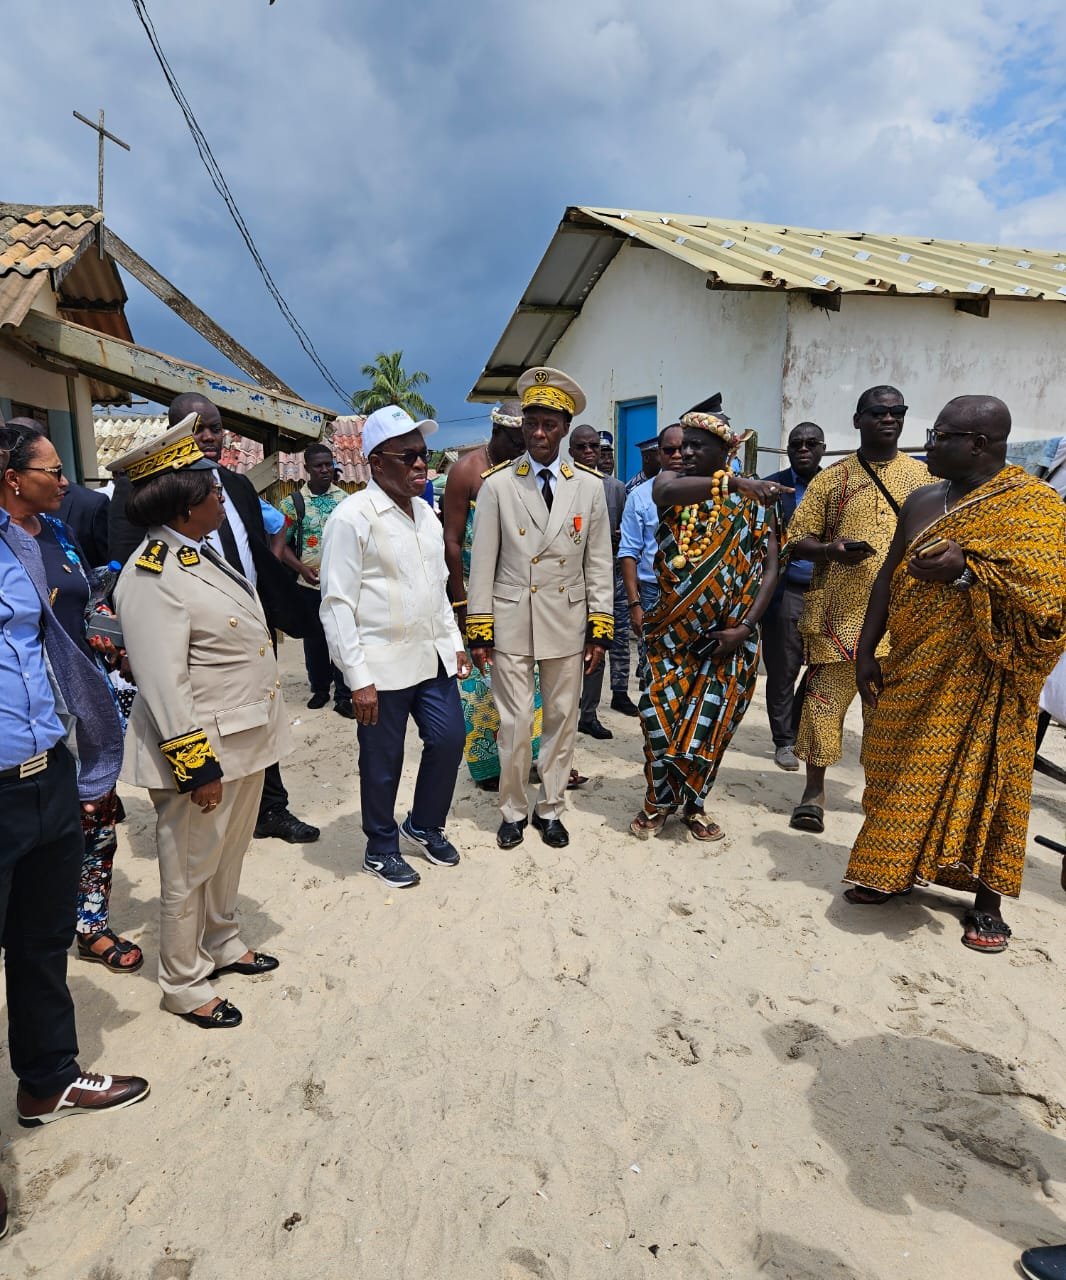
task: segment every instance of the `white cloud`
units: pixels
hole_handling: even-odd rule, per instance
[[[750,0],[745,6],[682,0],[660,7],[628,0],[475,0],[461,7],[428,0],[418,7],[328,0],[187,0],[180,6],[149,0],[161,40],[278,283],[332,368],[348,384],[378,348],[405,347],[412,364],[430,370],[441,416],[465,416],[463,399],[567,204],[588,202],[828,226],[1046,245],[1062,239],[1066,181],[1055,150],[1061,113],[1057,74],[1066,46],[1066,17],[1051,0],[892,0]],[[7,163],[7,199],[48,202],[92,201],[95,190],[95,139],[69,112],[106,106],[109,123],[135,150],[108,153],[108,216],[117,231],[266,361],[312,398],[331,399],[272,305],[198,160],[128,0],[52,0],[46,24],[25,7],[5,20],[12,49],[4,97],[25,104]],[[164,327],[138,298],[131,320],[146,342]]]

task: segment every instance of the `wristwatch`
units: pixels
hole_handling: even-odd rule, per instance
[[[956,579],[952,580],[949,585],[959,590],[967,590],[972,586],[976,579],[972,569],[967,565]]]

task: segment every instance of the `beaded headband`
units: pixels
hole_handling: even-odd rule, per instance
[[[694,412],[690,412],[680,417],[680,424],[682,428],[700,429],[718,436],[729,446],[730,451],[734,451],[745,438],[745,434],[735,435],[723,419],[713,414]]]
[[[522,425],[522,420],[520,416],[514,416],[504,413],[500,407],[492,409],[490,416],[492,425],[512,429],[520,429]]]

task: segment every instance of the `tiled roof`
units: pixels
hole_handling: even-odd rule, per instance
[[[138,415],[127,417],[99,416],[93,419],[100,476],[108,476],[107,465],[140,445],[147,443],[168,429],[167,415]],[[333,449],[343,484],[362,485],[369,480],[369,468],[361,450],[363,417],[348,416],[335,419],[326,441]],[[264,459],[263,447],[260,443],[228,431],[223,436],[222,464],[241,474],[247,474]],[[279,453],[278,458],[279,480],[290,485],[301,483],[305,477],[302,454]]]
[[[94,242],[103,216],[96,210],[83,207],[47,209],[0,203],[0,324],[19,325],[39,290],[41,273],[50,272],[52,289],[58,293],[62,281],[88,245]]]

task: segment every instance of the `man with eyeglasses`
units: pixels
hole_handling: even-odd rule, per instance
[[[1066,507],[1052,488],[1005,461],[1011,416],[1003,401],[989,396],[961,396],[947,403],[927,437],[928,468],[938,482],[919,489],[905,501],[891,549],[875,583],[857,650],[857,687],[868,709],[863,748],[865,819],[844,877],[852,886],[844,895],[853,905],[878,905],[918,884],[930,883],[974,894],[973,907],[964,913],[963,946],[985,953],[1003,952],[1012,933],[1001,916],[1001,895],[1019,896],[1025,857],[1039,692],[1066,644]],[[888,630],[892,653],[881,659],[878,643]]]
[[[454,867],[461,859],[444,830],[464,749],[465,725],[456,680],[469,674],[470,665],[448,596],[443,532],[433,509],[420,499],[428,477],[425,438],[439,429],[433,420],[417,422],[395,404],[373,412],[363,425],[363,447],[373,476],[366,489],[342,500],[325,525],[320,573],[321,616],[330,654],[351,689],[358,741],[362,825],[367,841],[362,869],[398,889],[418,884],[421,876],[400,854],[400,838],[436,866]],[[404,762],[404,743],[409,718],[415,722],[423,744],[410,813],[398,826],[394,808]]]
[[[792,558],[781,573],[774,596],[764,615],[762,628],[763,660],[766,670],[765,698],[774,747],[774,761],[778,767],[788,771],[798,771],[799,765],[794,746],[803,697],[802,686],[797,691],[797,680],[803,665],[803,644],[798,627],[806,593],[812,580],[814,566],[812,561]],[[821,462],[826,446],[822,428],[814,422],[802,422],[793,428],[788,437],[787,450],[790,466],[768,477],[768,481],[779,483],[785,489],[778,502],[783,531],[786,529],[812,478],[821,471]]]
[[[856,648],[873,583],[890,547],[903,500],[930,479],[926,466],[900,453],[898,445],[907,409],[899,390],[882,384],[865,390],[858,400],[852,424],[859,434],[859,449],[812,478],[789,524],[789,557],[815,563],[799,624],[808,669],[802,710],[795,745],[795,755],[806,763],[806,787],[790,818],[790,827],[816,833],[824,831],[825,779],[827,768],[841,758],[845,715],[857,692],[855,673]],[[887,638],[881,642],[878,655],[888,652]]]
[[[674,423],[666,427],[657,439],[658,448],[653,463],[645,451],[645,471],[649,471],[649,477],[627,494],[620,527],[620,538],[617,556],[625,592],[630,621],[638,641],[638,683],[642,692],[647,683],[647,648],[643,633],[643,613],[653,605],[660,593],[654,563],[658,548],[657,537],[660,516],[652,495],[653,479],[663,470],[680,472],[682,468],[682,451],[683,433],[680,424]]]
[[[600,473],[561,459],[560,447],[575,415],[585,410],[586,397],[576,382],[560,370],[542,367],[529,370],[518,379],[525,452],[517,461],[502,464],[488,475],[480,491],[471,558],[467,626],[472,661],[483,671],[492,668],[493,691],[500,717],[500,823],[496,844],[505,850],[519,845],[530,817],[526,786],[531,759],[530,733],[533,716],[534,668],[538,664],[544,709],[539,767],[541,786],[530,820],[548,847],[565,848],[570,839],[562,818],[574,748],[583,675],[595,671],[613,637],[613,580],[610,526]]]

